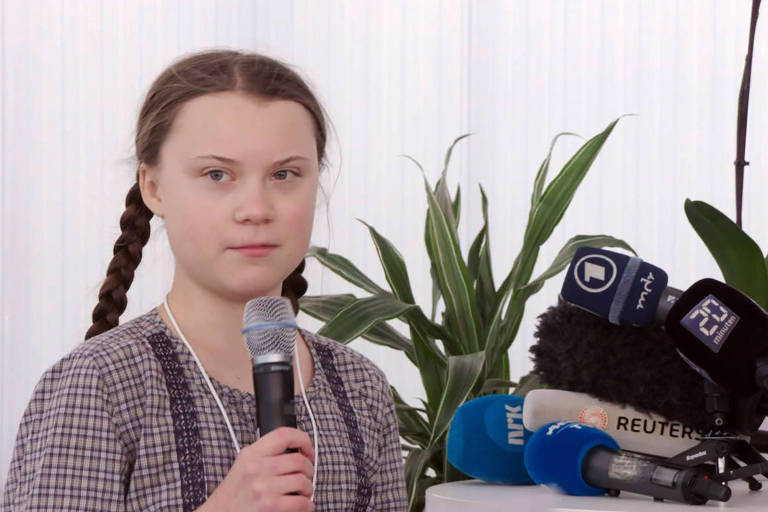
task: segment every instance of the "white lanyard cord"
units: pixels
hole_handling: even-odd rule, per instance
[[[169,307],[166,294],[163,304],[166,312],[179,336],[192,355],[199,369],[221,412],[226,424],[234,446],[236,453],[239,453],[240,447],[226,411],[205,370],[196,354],[179,327]],[[298,350],[295,350],[295,358],[299,375],[299,382],[302,396],[310,418],[313,430],[315,458],[313,480],[313,492],[310,500],[314,501],[314,494],[318,463],[319,459],[318,444],[318,437],[316,424],[313,413],[306,397],[305,389],[301,372],[300,360],[298,356]]]

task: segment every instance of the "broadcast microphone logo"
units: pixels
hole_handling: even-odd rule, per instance
[[[647,298],[648,294],[652,292],[651,284],[653,283],[655,279],[652,272],[649,272],[647,277],[639,279],[643,285],[643,290],[641,293],[640,298],[636,307],[636,310],[644,309],[644,304]]]
[[[582,289],[590,293],[599,293],[604,291],[612,285],[617,275],[617,268],[615,262],[610,258],[601,254],[590,254],[581,258],[574,266],[574,276],[577,283]]]
[[[602,407],[595,405],[589,406],[581,410],[578,415],[578,422],[592,426],[604,431],[606,429],[608,422],[608,417],[606,412]]]
[[[507,439],[509,445],[524,445],[524,427],[522,419],[522,406],[512,406],[505,404],[506,415],[508,432]]]

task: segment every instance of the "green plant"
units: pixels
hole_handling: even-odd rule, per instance
[[[583,245],[622,247],[634,252],[625,242],[606,235],[578,235],[568,241],[545,272],[531,280],[540,249],[562,218],[578,187],[618,120],[582,145],[545,188],[552,150],[559,136],[555,137],[534,181],[529,215],[521,249],[509,273],[497,289],[492,276],[487,197],[481,185],[483,226],[463,258],[457,233],[461,208],[460,188],[450,197],[446,181],[446,173],[454,146],[468,134],[457,138],[447,151],[441,175],[433,190],[419,162],[406,155],[422,171],[428,203],[424,239],[431,266],[433,285],[430,317],[415,302],[403,257],[394,245],[364,221],[376,249],[390,290],[373,282],[345,257],[313,245],[307,255],[371,295],[359,298],[352,294],[305,296],[300,301],[301,310],[327,323],[317,332],[344,344],[360,336],[375,343],[399,350],[418,368],[426,396],[419,408],[407,404],[393,386],[392,391],[396,405],[403,447],[406,452],[405,469],[409,498],[409,511],[423,508],[425,489],[432,484],[467,478],[448,463],[445,453],[445,435],[454,412],[464,401],[485,394],[514,387],[521,393],[523,387],[509,380],[508,350],[517,335],[527,299],[541,289],[547,279],[556,275],[568,265],[575,250]],[[403,321],[410,334],[406,337],[386,322],[395,319]],[[441,299],[444,306],[440,323],[435,321],[437,306]]]
[[[735,223],[719,210],[702,201],[692,201],[687,199],[685,203],[685,211],[689,221],[714,258],[720,268],[726,283],[738,289],[750,297],[764,309],[768,309],[768,253],[764,257],[759,245]]]
[[[738,100],[737,131],[737,148],[735,161],[736,207],[736,222],[731,221],[723,212],[704,202],[685,199],[685,212],[691,224],[708,249],[720,268],[726,282],[749,296],[764,309],[768,309],[768,254],[764,257],[759,245],[742,230],[742,203],[744,172],[744,167],[749,164],[745,159],[746,134],[753,51],[756,28],[761,0],[752,0],[748,46]]]

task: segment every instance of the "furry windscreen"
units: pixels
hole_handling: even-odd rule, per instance
[[[706,429],[708,422],[705,410],[704,379],[684,362],[661,327],[647,327],[617,326],[588,312],[559,300],[558,305],[551,307],[539,317],[535,336],[538,343],[530,348],[535,371],[545,385],[552,388],[586,393],[603,400],[628,405],[642,411],[655,413],[695,428]]]

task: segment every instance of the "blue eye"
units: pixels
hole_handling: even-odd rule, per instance
[[[226,174],[223,170],[214,169],[206,173],[206,175],[210,177],[214,182],[220,182]],[[213,177],[214,175],[218,176],[222,179],[217,179]]]
[[[284,173],[293,173],[293,174],[298,176],[298,174],[292,171],[285,169],[281,170],[280,170],[274,173],[273,176],[278,176],[280,173],[280,175],[285,177],[285,179],[278,179],[278,181],[284,181],[287,179],[287,175],[283,174]]]

